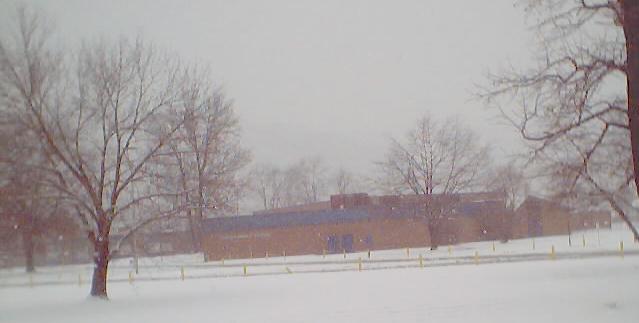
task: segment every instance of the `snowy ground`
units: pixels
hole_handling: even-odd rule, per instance
[[[611,258],[548,261],[371,271],[242,277],[172,281],[138,282],[132,285],[125,282],[110,284],[111,302],[86,300],[87,288],[69,285],[0,289],[0,322],[119,322],[383,322],[636,322],[639,315],[639,257]]]
[[[633,243],[628,231],[620,226],[609,230],[593,231],[573,234],[569,247],[567,237],[547,237],[533,240],[517,240],[504,244],[485,242],[454,246],[450,251],[445,246],[434,252],[426,249],[394,250],[374,252],[369,262],[367,253],[323,256],[282,257],[206,263],[197,255],[142,259],[139,274],[127,280],[132,268],[128,259],[116,260],[110,270],[109,303],[87,299],[90,266],[86,265],[40,268],[36,275],[26,275],[20,269],[0,270],[0,322],[276,322],[605,322],[637,322],[639,311],[639,244]],[[625,243],[623,255],[618,247],[621,240]],[[185,270],[185,281],[181,280],[181,268]],[[556,252],[554,261],[550,252],[553,246]],[[418,263],[422,254],[423,268]],[[242,272],[247,265],[247,276]]]

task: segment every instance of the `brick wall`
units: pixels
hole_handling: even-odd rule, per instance
[[[430,238],[427,225],[421,218],[403,218],[399,219],[383,218],[375,218],[369,220],[347,223],[338,223],[267,229],[209,234],[203,238],[203,246],[209,260],[257,257],[264,257],[268,251],[269,256],[291,255],[318,254],[329,251],[329,239],[332,237],[338,241],[335,252],[342,252],[344,248],[342,241],[352,235],[352,251],[359,251],[387,249],[410,247],[422,247],[430,245]]]

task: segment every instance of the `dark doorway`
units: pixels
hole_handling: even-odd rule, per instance
[[[372,249],[373,247],[373,239],[372,235],[368,234],[364,240],[365,246],[366,244],[367,249]]]
[[[336,253],[341,252],[340,248],[339,247],[339,241],[337,236],[336,235],[332,235],[328,237],[327,244],[327,249],[328,253]]]
[[[348,253],[353,252],[353,235],[351,234],[347,234],[349,235],[343,235],[342,238],[342,247],[343,251]]]
[[[543,233],[543,225],[541,220],[541,216],[535,215],[529,215],[528,218],[528,233],[530,237],[534,237],[541,236]]]

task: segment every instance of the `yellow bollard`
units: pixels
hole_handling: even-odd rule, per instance
[[[586,242],[585,235],[582,235],[582,244],[585,249],[586,246]]]
[[[324,248],[322,251],[322,258],[325,258],[326,254],[326,250]]]
[[[620,241],[619,245],[620,253],[620,254],[623,259],[624,255],[624,246],[623,241]]]
[[[358,259],[358,271],[360,271],[361,273],[362,269],[362,259],[360,256]]]
[[[224,263],[224,258],[221,258],[221,264],[223,267]]]
[[[371,250],[368,250],[368,255],[367,253],[368,259],[371,259]]]
[[[253,259],[253,252],[251,249],[250,254],[250,259]]]
[[[494,240],[492,243],[492,251],[495,252],[496,250],[496,246]]]
[[[555,248],[553,244],[551,247],[551,251],[550,256],[552,260],[555,260],[556,256],[555,252]]]
[[[186,280],[185,279],[185,276],[184,267],[182,266],[180,270],[180,276],[182,281]]]
[[[479,255],[478,251],[475,251],[474,260],[475,264],[478,265],[479,263]]]
[[[420,268],[423,268],[423,258],[422,254],[419,254],[419,264]]]
[[[448,248],[448,254],[449,256],[452,255],[452,246],[449,245]]]
[[[247,265],[244,265],[243,268],[243,275],[246,276],[247,276]]]
[[[285,249],[282,253],[283,257],[286,258],[286,252]]]
[[[130,271],[129,270],[128,276],[128,280],[129,284],[133,284],[133,273]]]

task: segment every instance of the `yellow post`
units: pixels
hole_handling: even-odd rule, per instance
[[[128,276],[128,280],[129,284],[133,284],[133,273],[130,271],[129,270]]]
[[[243,268],[243,275],[246,276],[247,276],[247,265],[244,265]]]
[[[407,258],[410,258],[410,249],[408,248],[406,248],[406,254]]]
[[[448,255],[450,256],[452,253],[452,247],[450,244],[448,247]]]
[[[322,258],[325,258],[326,254],[326,250],[324,248],[322,251]]]
[[[475,251],[474,260],[476,265],[480,264],[479,263],[479,255],[478,251]]]
[[[585,249],[586,246],[586,242],[585,235],[582,235],[582,244]]]
[[[286,258],[286,252],[284,249],[283,253],[282,253],[284,258]]]
[[[221,258],[221,264],[223,267],[224,263],[224,258]]]
[[[361,273],[362,269],[362,259],[360,256],[358,259],[358,271],[360,271]]]
[[[553,261],[556,257],[555,252],[555,248],[553,244],[551,247],[551,251],[550,256]]]
[[[419,254],[419,264],[420,268],[423,268],[423,258],[422,254]]]
[[[184,267],[182,266],[180,270],[180,276],[182,281],[186,280],[185,279],[185,276]]]
[[[620,254],[623,259],[624,256],[624,246],[623,241],[620,241],[619,246],[620,250]]]
[[[369,248],[368,252],[367,257],[368,255],[368,259],[371,259],[371,251]]]

